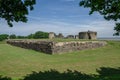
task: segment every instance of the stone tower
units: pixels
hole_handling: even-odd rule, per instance
[[[97,39],[97,32],[89,31],[87,32],[80,32],[79,35],[79,39],[89,39],[93,40]]]
[[[60,32],[57,36],[57,38],[64,38],[63,34],[61,33]]]
[[[80,32],[79,35],[79,39],[89,39],[88,34],[87,32]]]
[[[97,32],[89,31],[88,32],[89,39],[93,40],[97,39]]]
[[[54,32],[50,32],[49,35],[49,39],[51,39],[55,38],[55,33]]]

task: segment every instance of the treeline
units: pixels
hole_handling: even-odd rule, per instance
[[[48,38],[49,34],[48,32],[38,31],[33,34],[31,34],[27,36],[18,36],[14,34],[9,35],[7,34],[0,34],[0,41],[2,41],[6,39],[43,39]]]

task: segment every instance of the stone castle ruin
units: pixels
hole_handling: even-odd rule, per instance
[[[89,31],[87,32],[80,32],[79,35],[79,39],[88,39],[93,40],[97,39],[97,32]]]
[[[75,35],[75,39],[79,39],[79,35]]]
[[[64,38],[63,34],[61,33],[60,32],[57,36],[54,32],[50,32],[49,35],[49,39],[60,38]]]
[[[106,45],[107,43],[104,41],[75,41],[61,42],[57,42],[53,40],[50,39],[59,38],[65,38],[72,39],[70,38],[75,39],[93,39],[91,40],[97,39],[97,32],[89,31],[87,32],[80,32],[79,35],[69,35],[66,37],[64,37],[62,33],[59,33],[57,36],[54,32],[50,32],[49,35],[49,39],[45,41],[44,39],[44,41],[38,40],[8,40],[7,43],[13,45],[13,46],[17,46],[22,48],[31,49],[45,53],[50,54],[57,54],[69,52],[82,50],[89,49],[98,48]]]
[[[54,32],[50,32],[49,35],[49,39],[54,39],[55,37],[55,33]]]
[[[74,39],[83,39],[96,40],[97,38],[97,32],[91,31],[87,31],[85,32],[79,32],[79,34],[77,35],[67,35],[67,37],[64,37],[62,33],[59,33],[57,36],[54,32],[50,32],[49,35],[49,39],[60,38]]]
[[[22,48],[35,50],[38,51],[49,54],[59,54],[64,53],[68,52],[66,53],[70,52],[82,50],[97,48],[104,46],[107,44],[105,41],[74,41],[62,42],[48,41],[43,41],[37,40],[39,41],[35,40],[8,40],[7,43],[13,45],[13,46],[17,46]]]
[[[63,34],[61,33],[57,34],[59,35],[55,35],[57,39],[58,38],[64,38]]]
[[[74,35],[69,35],[65,38],[71,39],[74,39]]]

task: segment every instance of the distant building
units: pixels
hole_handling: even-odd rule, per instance
[[[55,38],[55,33],[54,32],[50,32],[49,35],[49,39],[51,39]]]
[[[74,35],[76,36],[72,35],[68,35],[66,38],[77,39],[88,39],[93,40],[97,39],[97,32],[91,31],[88,31],[84,32],[79,32],[79,35]],[[50,32],[49,35],[49,39],[58,38],[65,38],[63,35],[64,34],[60,33],[57,35],[53,32]]]
[[[58,33],[60,34],[56,35],[56,38],[64,38],[64,37],[62,33]]]
[[[69,39],[70,37],[70,39],[74,39],[74,35],[67,35],[69,36],[65,37]]]
[[[75,39],[79,39],[79,35],[75,35]]]
[[[79,35],[79,39],[89,39],[93,40],[97,39],[97,32],[89,31],[85,32],[80,32]]]

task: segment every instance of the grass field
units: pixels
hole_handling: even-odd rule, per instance
[[[64,54],[56,55],[49,55],[38,52],[31,50],[21,48],[12,46],[7,44],[4,42],[0,42],[0,74],[2,77],[0,77],[0,80],[10,80],[8,77],[12,78],[13,80],[17,80],[23,78],[25,79],[23,80],[114,80],[120,80],[120,41],[108,41],[108,45],[105,46],[105,47],[89,50],[78,51]],[[104,79],[98,79],[100,76],[101,74]],[[36,77],[39,77],[39,79],[31,79],[35,77],[36,74]],[[80,79],[80,77],[84,77],[84,79]],[[24,78],[25,75],[28,78]],[[40,78],[41,75],[44,78]],[[94,74],[98,76],[91,75]],[[31,74],[32,75],[27,75],[27,74]],[[77,79],[72,79],[72,78],[76,78]],[[79,75],[79,77],[77,76],[75,75]],[[103,75],[107,75],[107,77],[105,76]],[[31,72],[34,71],[34,73]],[[3,76],[8,76],[6,77]],[[52,78],[51,76],[52,74]],[[96,70],[97,69],[99,70]],[[40,72],[41,71],[43,72]],[[108,76],[109,75],[111,76]],[[7,79],[4,79],[5,78]]]

